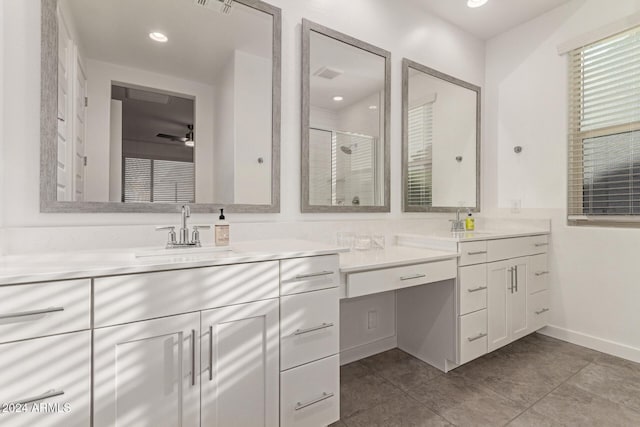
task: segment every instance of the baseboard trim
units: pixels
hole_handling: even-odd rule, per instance
[[[575,331],[550,325],[538,331],[542,334],[578,345],[632,361],[640,363],[640,349],[616,342]]]
[[[340,364],[343,365],[389,350],[397,347],[397,336],[394,335],[389,337],[384,338],[368,343],[347,349],[340,351]]]

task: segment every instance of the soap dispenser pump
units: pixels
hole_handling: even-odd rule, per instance
[[[229,223],[225,221],[225,217],[223,211],[225,209],[220,209],[220,215],[218,220],[215,225],[215,246],[229,246]]]
[[[467,217],[465,221],[465,227],[466,231],[474,231],[475,229],[475,220],[472,215],[471,209],[467,209]]]

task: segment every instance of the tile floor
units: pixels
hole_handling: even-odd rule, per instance
[[[341,367],[341,420],[331,427],[458,426],[640,426],[640,364],[630,362],[535,333],[446,374],[397,349],[391,350]]]

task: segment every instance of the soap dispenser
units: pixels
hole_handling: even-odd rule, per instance
[[[467,217],[465,221],[465,227],[466,231],[474,231],[475,229],[475,220],[472,215],[471,209],[467,209]]]
[[[225,217],[222,209],[220,209],[220,214],[219,218],[214,227],[215,231],[215,246],[229,246],[229,223],[225,221]]]

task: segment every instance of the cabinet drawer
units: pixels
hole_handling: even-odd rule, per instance
[[[459,243],[460,253],[459,264],[460,266],[476,264],[482,263],[486,262],[487,258],[487,241],[474,241],[472,242],[467,242]]]
[[[549,291],[545,290],[529,296],[529,302],[528,306],[529,312],[529,323],[531,331],[535,331],[547,325],[548,324],[548,320],[550,308],[550,302]]]
[[[548,235],[540,235],[536,236],[490,240],[487,242],[487,262],[492,262],[507,259],[532,255],[547,252],[548,244]]]
[[[487,353],[487,309],[465,315],[460,317],[460,364],[466,363]]]
[[[339,259],[337,255],[322,256],[288,259],[280,261],[281,295],[293,294],[336,287],[339,285]]]
[[[375,293],[383,292],[455,278],[457,273],[456,262],[454,259],[428,263],[418,264],[409,266],[397,267],[357,273],[347,274],[346,296],[350,298]]]
[[[547,261],[547,254],[540,254],[531,257],[529,270],[530,274],[528,280],[527,287],[530,294],[536,293],[540,291],[548,289],[549,277],[549,273]]]
[[[306,363],[339,353],[339,292],[337,288],[281,297],[281,371]]]
[[[0,378],[0,404],[21,402],[26,404],[26,412],[10,412],[0,413],[0,426],[27,426],[84,427],[90,426],[91,367],[91,334],[88,330],[74,333],[34,339],[0,345],[0,364],[3,368]],[[44,406],[56,408],[54,413],[44,410]],[[35,408],[43,408],[42,412],[36,412]]]
[[[236,304],[279,297],[278,280],[279,276],[278,261],[263,262],[168,271],[94,279],[94,327],[100,327]]]
[[[460,304],[459,309],[459,314],[462,315],[476,311],[487,307],[487,268],[486,264],[480,264],[478,265],[459,267],[459,289],[460,295],[459,300]]]
[[[91,293],[91,280],[87,279],[22,285],[4,286],[0,287],[0,342],[5,342],[38,337],[86,329],[90,329]]]
[[[281,426],[310,427],[327,426],[338,420],[340,412],[339,399],[340,394],[339,373],[339,356],[335,355],[330,357],[289,370],[281,373],[281,397],[280,401],[281,413]]]

